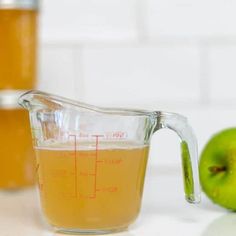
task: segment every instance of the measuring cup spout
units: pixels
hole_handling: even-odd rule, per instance
[[[52,110],[55,109],[61,108],[63,107],[62,103],[63,99],[54,99],[57,97],[50,94],[35,90],[31,90],[21,95],[18,100],[19,105],[20,105],[30,111],[33,110],[35,110],[43,108],[47,108]]]
[[[24,108],[28,110],[30,110],[33,98],[32,94],[30,94],[34,91],[29,91],[25,93],[20,96],[18,100],[18,104]]]
[[[21,106],[29,110],[35,110],[43,108],[46,108],[52,110],[58,110],[66,108],[72,109],[78,111],[83,111],[104,114],[102,115],[106,115],[131,116],[129,117],[136,116],[141,116],[148,117],[153,115],[153,112],[142,110],[138,110],[118,108],[107,108],[95,106],[81,102],[80,102],[51,94],[36,90],[32,90],[25,93],[19,97],[18,102]]]
[[[178,114],[171,113],[167,112],[157,112],[157,119],[158,121],[154,130],[154,131],[158,130],[162,128],[169,128],[177,133],[181,140],[181,148],[182,166],[183,172],[184,188],[185,192],[186,200],[191,203],[196,203],[200,202],[200,194],[198,166],[198,159],[197,142],[195,136],[191,127],[189,126],[186,118]]]
[[[96,112],[107,113],[111,113],[112,109],[100,108],[95,106],[80,102],[69,99],[55,95],[36,90],[32,90],[25,93],[19,97],[18,102],[21,106],[29,110],[30,111],[44,108],[52,111],[55,110],[60,110],[68,108],[72,108],[76,110],[84,110]]]

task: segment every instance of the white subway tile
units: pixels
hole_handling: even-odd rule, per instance
[[[39,82],[39,86],[38,84],[39,89],[48,92],[72,98],[76,97],[75,96],[75,67],[73,49],[68,47],[57,47],[43,46],[40,51]]]
[[[198,140],[199,148],[199,152],[201,152],[203,148],[212,136],[222,130],[227,128],[236,127],[236,106],[234,107],[230,107],[226,108],[222,107],[211,107],[207,106],[209,107],[200,107],[196,108],[194,107],[191,109],[185,110],[179,109],[179,112],[183,114],[187,117],[190,124],[193,128],[195,133]]]
[[[135,104],[137,105],[158,102],[158,100],[187,102],[198,101],[200,92],[199,83],[199,53],[197,47],[188,47],[182,46],[178,47],[172,46],[165,46],[161,47],[145,47],[87,48],[83,49],[83,60],[84,88],[85,100],[88,102],[110,105],[118,105]]]
[[[233,127],[236,127],[236,106],[229,108],[205,107],[194,107],[194,106],[190,109],[184,109],[176,107],[174,111],[179,113],[187,117],[189,123],[193,129],[198,141],[199,153],[199,157],[204,147],[213,135],[221,131],[221,130]],[[180,165],[181,161],[179,140],[176,135],[172,132],[168,130],[164,129],[156,132],[152,140],[150,154],[150,165]]]
[[[210,99],[213,101],[221,102],[225,100],[226,102],[231,103],[236,103],[236,68],[235,64],[236,60],[236,46],[227,45],[225,46],[221,46],[215,47],[212,46],[209,51],[209,68],[210,86],[211,90],[210,95]]]
[[[154,38],[162,36],[167,36],[184,38],[197,36],[201,37],[208,36],[236,36],[236,29],[235,25],[236,17],[235,11],[236,7],[236,1],[228,0],[223,1],[221,0],[147,0],[148,7],[147,16],[148,20],[147,21],[148,33],[151,38]]]
[[[113,40],[117,41],[122,40],[135,40],[137,35],[135,12],[136,6],[135,0],[59,0],[61,1],[53,0],[44,0],[42,7],[41,25],[42,27],[42,37],[44,41],[61,41],[65,40],[74,41],[80,40],[81,41],[94,41]]]

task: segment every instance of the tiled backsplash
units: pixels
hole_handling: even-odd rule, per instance
[[[188,117],[198,137],[200,149],[214,132],[229,126],[236,126],[236,68],[235,64],[236,58],[236,13],[236,2],[228,0],[112,0],[44,0],[41,7],[40,30],[40,49],[39,88],[43,90],[95,104],[114,106],[132,106],[144,108],[170,110],[182,113]],[[177,137],[168,132],[163,131],[155,136],[151,152],[153,157],[151,162],[166,164],[179,162],[179,149]]]
[[[147,4],[147,21],[148,35],[152,38],[162,36],[169,36],[181,38],[193,38],[222,37],[235,36],[236,34],[235,23],[235,16],[236,2],[231,0],[147,0],[142,1]]]

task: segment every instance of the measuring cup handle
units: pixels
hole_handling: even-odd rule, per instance
[[[196,203],[200,202],[200,194],[198,164],[198,159],[197,142],[194,134],[192,129],[189,125],[186,118],[180,115],[172,113],[166,112],[159,112],[158,119],[158,123],[156,127],[156,130],[163,128],[169,128],[177,133],[181,140],[181,151],[182,163],[183,175],[185,195],[187,201],[191,203]]]

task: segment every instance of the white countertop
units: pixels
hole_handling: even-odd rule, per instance
[[[214,205],[202,195],[202,203],[198,205],[193,205],[186,203],[184,199],[181,172],[180,168],[166,167],[161,167],[155,168],[153,167],[148,169],[145,185],[142,208],[140,215],[136,223],[131,226],[128,231],[116,234],[118,236],[137,236],[141,235],[158,236],[171,236],[175,235],[188,236],[230,236],[236,234],[236,213],[231,213]],[[39,209],[37,193],[34,188],[21,191],[13,192],[0,192],[0,236],[58,236],[62,234],[52,232],[45,226],[41,218]]]

